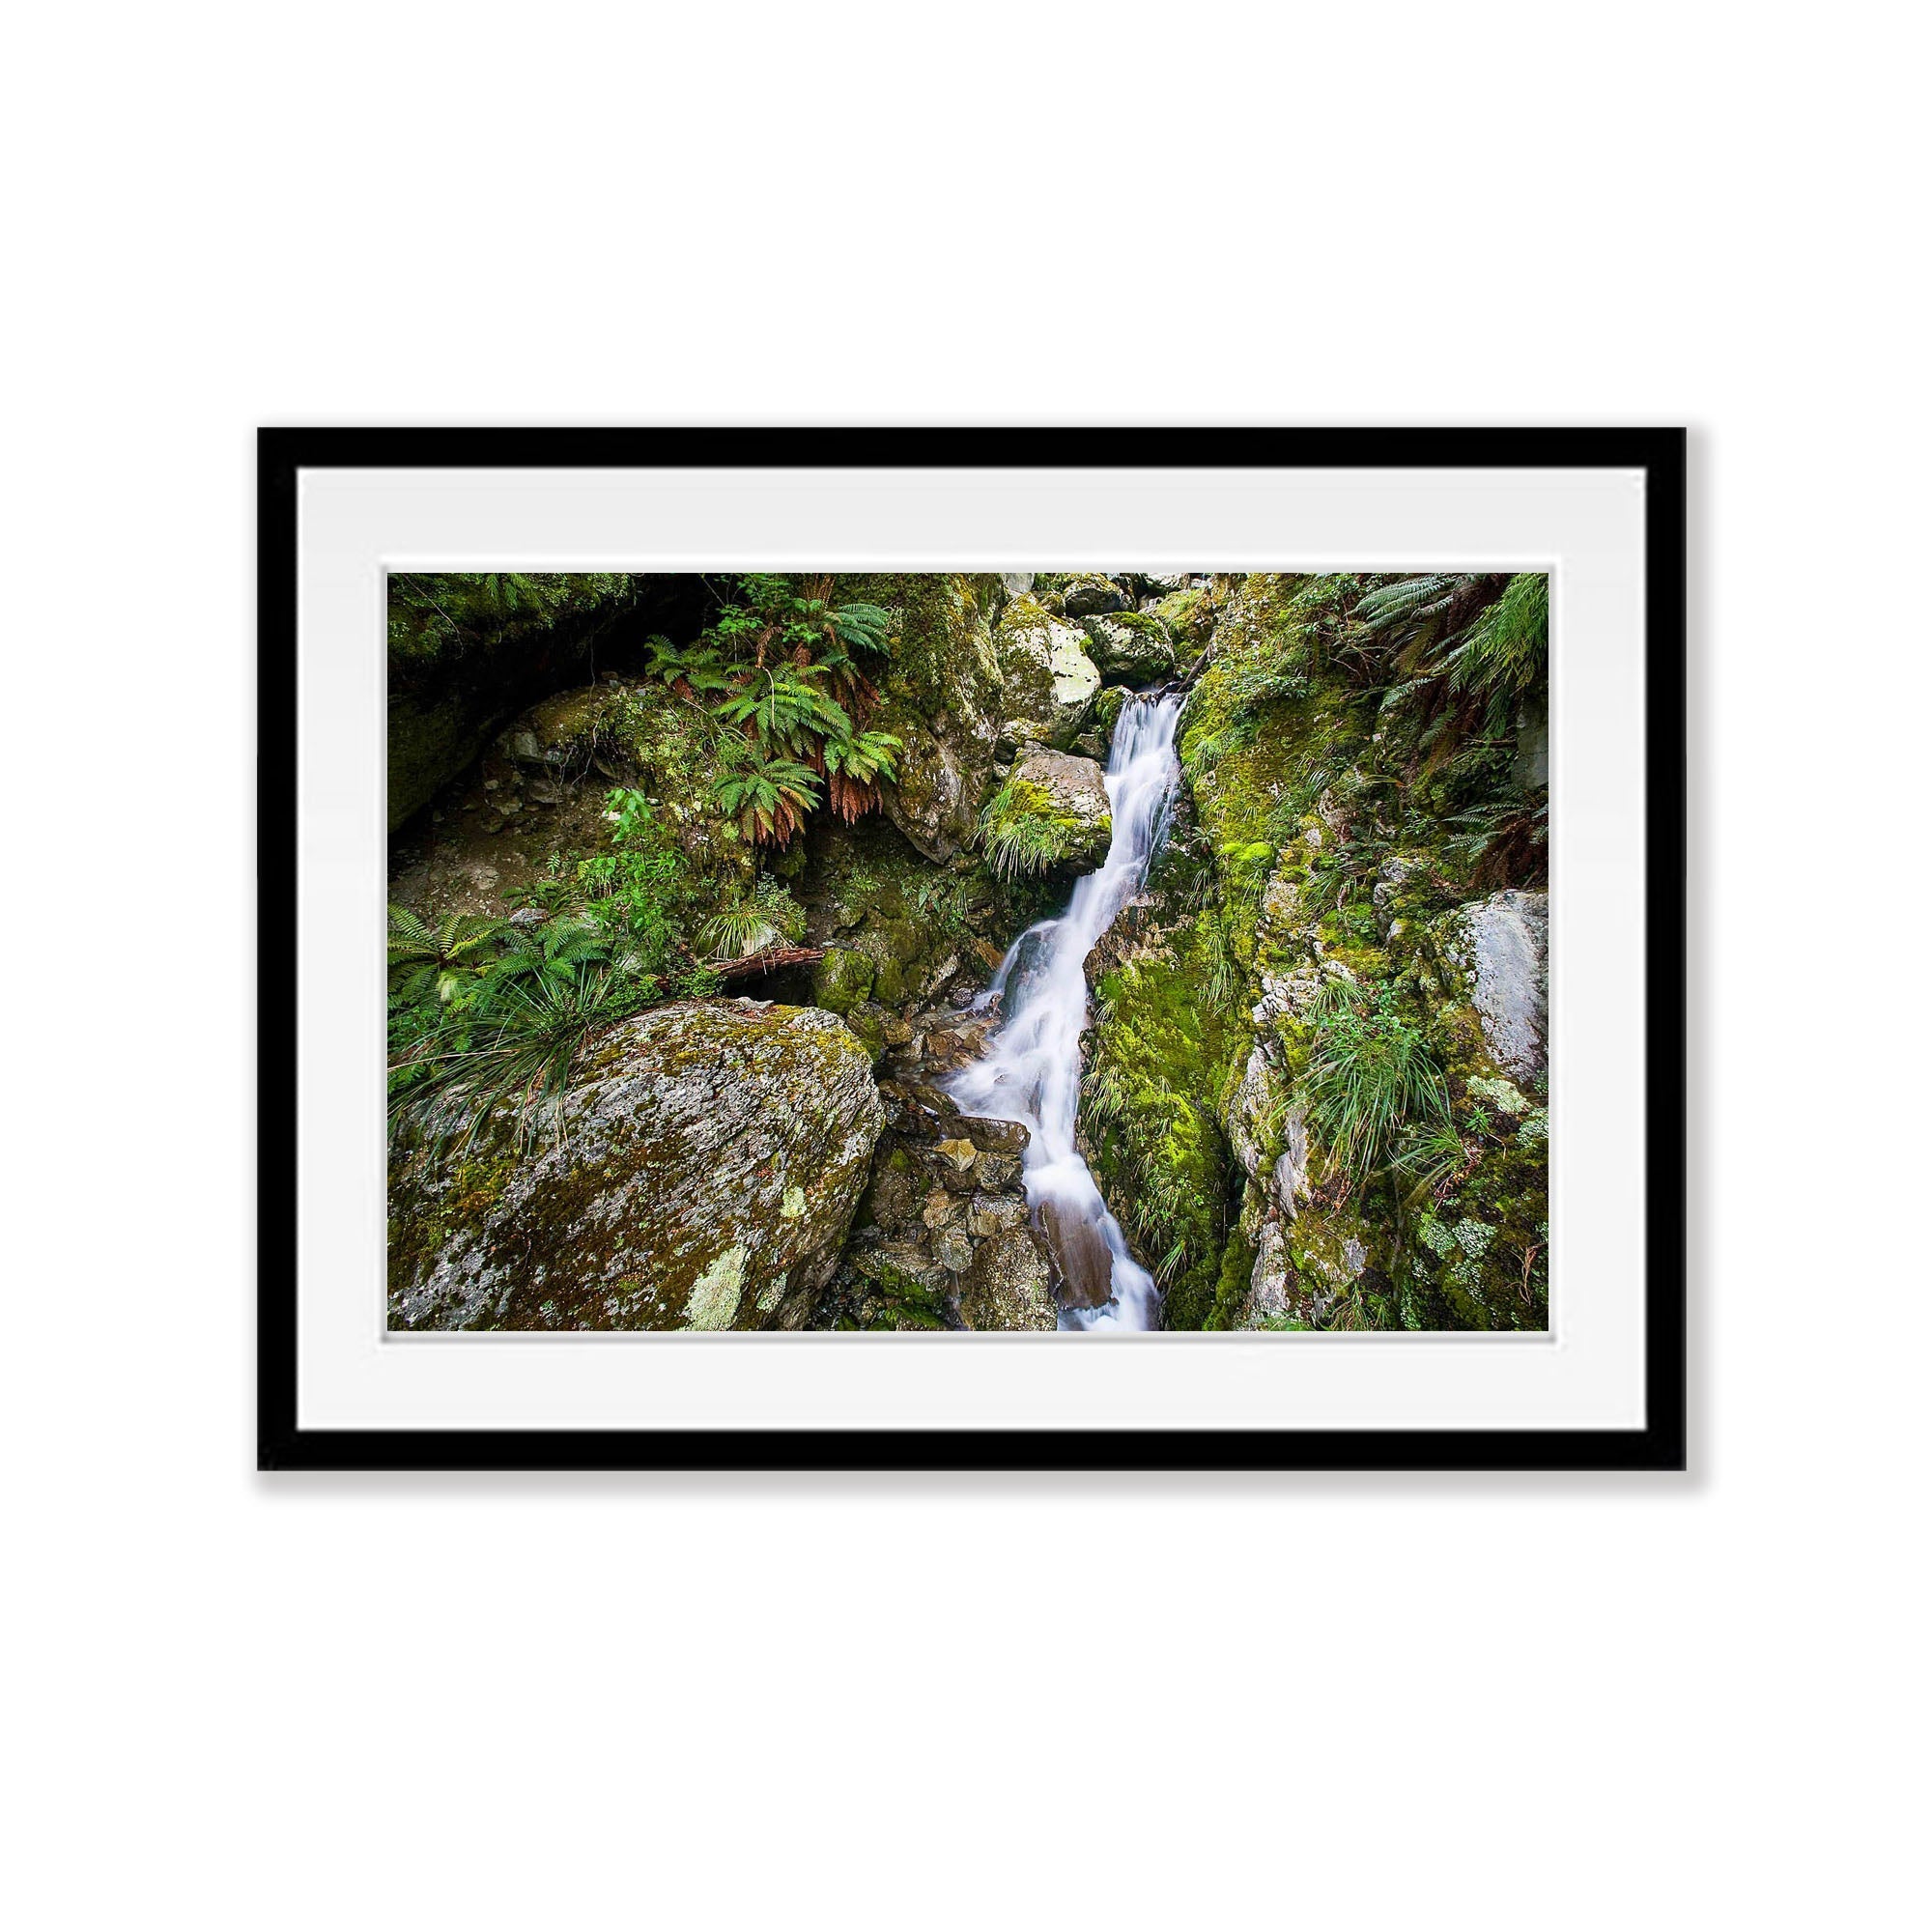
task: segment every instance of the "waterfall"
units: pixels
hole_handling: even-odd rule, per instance
[[[1056,1255],[1072,1304],[1061,1313],[1062,1328],[1149,1329],[1156,1325],[1160,1299],[1153,1279],[1135,1260],[1074,1141],[1081,1071],[1079,1041],[1089,1013],[1085,957],[1140,887],[1164,832],[1179,771],[1173,745],[1182,699],[1173,696],[1128,697],[1116,724],[1105,781],[1114,830],[1103,867],[1078,879],[1065,913],[1032,926],[1012,945],[981,1005],[1004,995],[1005,1021],[983,1058],[952,1076],[947,1089],[968,1115],[1020,1121],[1031,1130],[1023,1176],[1027,1198]]]

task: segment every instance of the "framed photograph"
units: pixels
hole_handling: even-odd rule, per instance
[[[1686,1443],[1684,1185],[1685,439],[1681,430],[271,430],[259,439],[261,963],[260,1098],[259,1459],[263,1468],[1683,1468]]]

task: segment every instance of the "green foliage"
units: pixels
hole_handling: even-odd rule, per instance
[[[1448,1122],[1449,1094],[1439,1060],[1422,1026],[1403,1009],[1398,988],[1385,982],[1371,991],[1339,978],[1326,981],[1312,1011],[1314,1035],[1301,1083],[1311,1127],[1329,1150],[1335,1169],[1361,1182],[1383,1169],[1403,1129]]]
[[[1362,639],[1361,658],[1385,684],[1380,699],[1382,727],[1411,741],[1417,768],[1425,778],[1451,766],[1473,737],[1486,741],[1477,750],[1489,750],[1508,735],[1516,704],[1547,677],[1548,635],[1548,577],[1542,572],[1508,577],[1440,574],[1398,580],[1370,590],[1352,611],[1352,630]]]
[[[797,943],[803,936],[806,916],[783,884],[765,873],[757,879],[752,897],[720,908],[705,921],[698,933],[712,960],[726,961],[742,958],[778,945]]]
[[[558,978],[507,979],[477,1011],[436,1027],[412,1045],[391,1085],[391,1126],[414,1128],[434,1141],[469,1140],[500,1109],[510,1109],[514,1136],[526,1147],[557,1126],[562,1100],[583,1047],[597,1033],[649,1005],[655,982],[615,966],[600,965]]]
[[[776,748],[795,756],[809,753],[817,741],[830,740],[842,745],[852,738],[852,721],[842,708],[819,689],[817,671],[782,661],[759,669],[721,707],[720,716],[726,722],[754,731],[759,751],[769,753]]]
[[[1483,611],[1446,659],[1452,689],[1492,698],[1511,699],[1541,684],[1547,671],[1548,637],[1548,577],[1539,573],[1512,577],[1499,599]]]

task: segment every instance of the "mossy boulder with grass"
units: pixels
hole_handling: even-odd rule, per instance
[[[979,834],[989,865],[1004,877],[1019,878],[1035,874],[1065,878],[1094,869],[1105,861],[1114,826],[1102,770],[1094,760],[1042,748],[1028,749],[987,805]]]
[[[885,1121],[867,1051],[832,1012],[739,1000],[664,1006],[619,1024],[586,1047],[553,1131],[525,1152],[506,1105],[469,1140],[443,1150],[404,1144],[391,1161],[389,1321],[392,1328],[702,1330],[802,1326],[835,1269]]]

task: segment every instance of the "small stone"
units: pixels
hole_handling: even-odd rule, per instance
[[[487,836],[494,836],[501,832],[504,828],[506,820],[501,811],[493,810],[484,814],[479,823],[479,830]]]
[[[954,1139],[939,1142],[937,1151],[953,1168],[962,1172],[971,1169],[979,1156],[979,1151],[970,1139]]]

